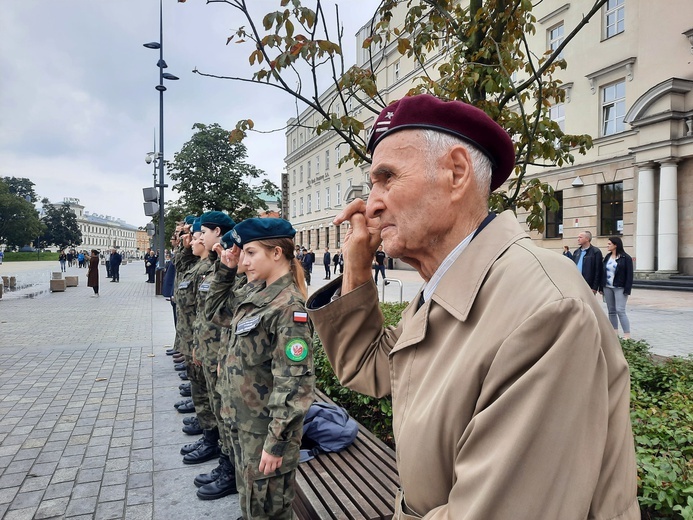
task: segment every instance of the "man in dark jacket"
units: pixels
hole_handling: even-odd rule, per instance
[[[330,267],[332,258],[328,247],[326,247],[325,250],[323,257],[323,262],[325,270],[325,280],[329,280],[331,277]]]
[[[307,285],[310,285],[311,280],[312,266],[314,261],[314,257],[309,253],[305,247],[302,250],[301,264],[304,270]]]
[[[577,241],[580,247],[573,252],[573,260],[576,264],[579,271],[582,273],[583,277],[595,294],[601,287],[603,264],[603,257],[601,251],[596,247],[591,245],[592,235],[590,231],[584,231],[579,233]]]
[[[112,282],[119,282],[119,269],[122,262],[122,257],[120,253],[113,247],[110,254],[110,274]]]

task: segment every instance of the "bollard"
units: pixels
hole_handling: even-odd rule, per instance
[[[77,287],[79,278],[78,276],[65,276],[65,279],[66,287]]]
[[[9,277],[7,276],[2,276],[3,286],[7,288],[9,288]]]
[[[50,291],[53,292],[64,292],[66,289],[66,281],[63,279],[54,279],[50,280]]]
[[[16,287],[16,277],[14,276],[10,276],[9,279],[9,288],[11,289],[15,289]]]

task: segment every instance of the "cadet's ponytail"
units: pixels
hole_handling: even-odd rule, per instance
[[[281,247],[283,256],[289,263],[290,270],[292,274],[295,285],[304,298],[307,299],[307,291],[304,271],[299,261],[295,258],[294,251],[294,241],[290,238],[280,238],[276,239],[258,240],[258,243],[270,251],[276,247]]]

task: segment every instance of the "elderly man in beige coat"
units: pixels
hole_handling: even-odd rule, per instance
[[[514,165],[513,145],[506,133],[481,111],[460,102],[444,102],[426,94],[405,98],[382,110],[370,139],[372,189],[367,203],[356,199],[334,221],[352,223],[343,245],[346,269],[343,275],[310,298],[309,311],[335,372],[345,386],[372,396],[393,395],[393,426],[402,488],[395,505],[395,519],[514,520],[639,519],[634,448],[629,416],[629,372],[618,341],[589,287],[566,258],[534,246],[511,212],[488,214],[487,195],[506,181]],[[370,270],[373,254],[382,241],[387,254],[411,264],[426,281],[419,298],[404,311],[398,327],[385,328]]]

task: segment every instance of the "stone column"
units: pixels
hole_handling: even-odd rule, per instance
[[[655,269],[655,197],[654,166],[653,162],[641,165],[638,165],[638,190],[635,246],[636,270],[643,272],[653,272]]]
[[[678,271],[678,207],[677,184],[677,164],[673,161],[661,162],[660,172],[659,215],[658,238],[658,272],[674,273]]]

